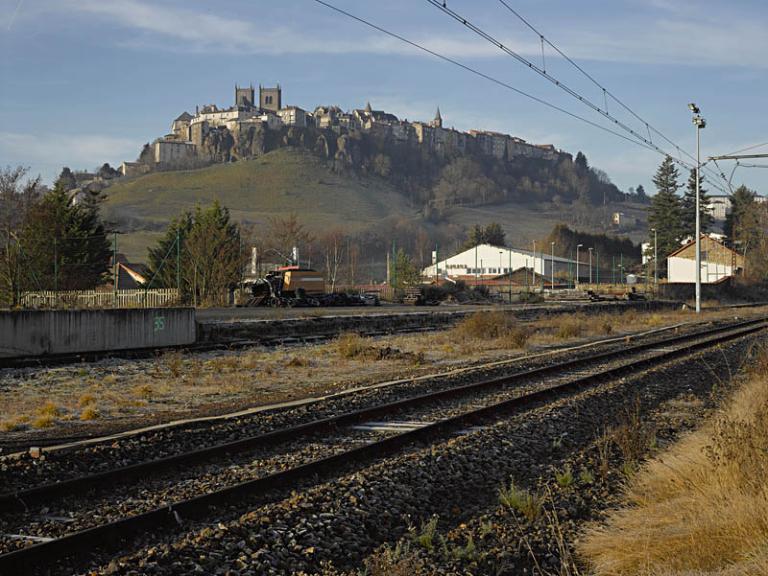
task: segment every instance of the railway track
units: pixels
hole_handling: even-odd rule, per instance
[[[412,444],[465,432],[507,411],[531,407],[556,400],[600,382],[616,378],[735,339],[752,335],[768,327],[763,318],[668,338],[513,373],[505,377],[486,380],[375,406],[240,440],[24,491],[0,496],[0,527],[24,529],[18,522],[55,508],[55,501],[63,499],[65,507],[82,507],[81,515],[109,519],[70,530],[64,516],[53,517],[25,542],[19,534],[11,542],[37,543],[0,555],[0,574],[18,574],[26,570],[45,569],[64,557],[86,555],[94,548],[114,548],[137,533],[171,527],[208,515],[217,508],[256,495],[260,501],[280,496],[269,492],[288,490],[346,468],[393,454]],[[169,481],[178,484],[178,473],[218,458],[248,453],[257,451],[257,475],[218,489],[204,490],[190,497],[175,499],[173,491],[163,493],[164,503],[146,508],[117,505],[108,496],[102,505],[115,508],[110,512],[87,507],[95,488],[107,486],[112,490],[140,478],[133,499],[141,498],[141,484],[154,475],[170,474]],[[216,467],[203,469],[203,474],[217,474]],[[131,498],[129,489],[122,497]]]

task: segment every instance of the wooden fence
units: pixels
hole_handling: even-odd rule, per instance
[[[23,292],[21,298],[21,305],[25,308],[148,308],[178,305],[178,293],[176,289],[127,289],[116,291],[51,291]]]

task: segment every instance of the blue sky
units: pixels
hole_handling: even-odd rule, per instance
[[[0,0],[0,164],[24,164],[50,181],[63,165],[88,170],[106,161],[115,164],[136,158],[141,145],[167,132],[172,118],[200,103],[231,104],[234,84],[282,84],[284,102],[312,109],[319,104],[337,104],[345,108],[363,107],[366,102],[408,119],[430,119],[438,105],[448,126],[497,130],[574,152],[581,150],[623,189],[642,183],[651,192],[651,177],[661,158],[654,153],[582,123],[426,55],[328,10],[312,0],[220,0],[216,2],[162,0]],[[702,155],[725,153],[768,140],[768,117],[763,107],[768,87],[768,9],[763,0],[704,1],[674,0],[507,0],[518,11],[632,109],[689,153],[695,151],[695,135],[686,103],[696,101],[708,121],[702,140]],[[601,117],[421,0],[328,0],[333,3],[528,92],[600,123]],[[536,63],[541,64],[540,40],[496,0],[448,0],[448,5]],[[545,58],[547,70],[599,104],[603,93],[547,48]],[[739,168],[733,180],[768,194],[768,170]],[[638,131],[646,128],[609,100],[608,109]],[[655,135],[654,140],[668,150],[673,148]],[[728,175],[734,164],[720,163]]]

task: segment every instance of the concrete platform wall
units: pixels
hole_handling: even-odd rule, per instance
[[[194,343],[196,336],[195,311],[191,308],[151,308],[147,309],[70,310],[39,310],[0,312],[0,358],[9,358],[55,354],[64,354],[186,345]]]

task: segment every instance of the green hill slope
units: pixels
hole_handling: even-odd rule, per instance
[[[320,231],[338,226],[354,231],[389,218],[417,218],[416,210],[408,206],[406,199],[388,184],[378,179],[335,174],[322,165],[319,160],[308,152],[280,149],[257,159],[218,165],[196,170],[159,172],[119,182],[107,189],[107,198],[103,207],[105,217],[135,231],[159,230],[183,210],[192,208],[197,204],[207,204],[217,199],[231,210],[233,218],[239,221],[264,222],[270,216],[294,213],[312,215],[303,219],[309,228]]]

